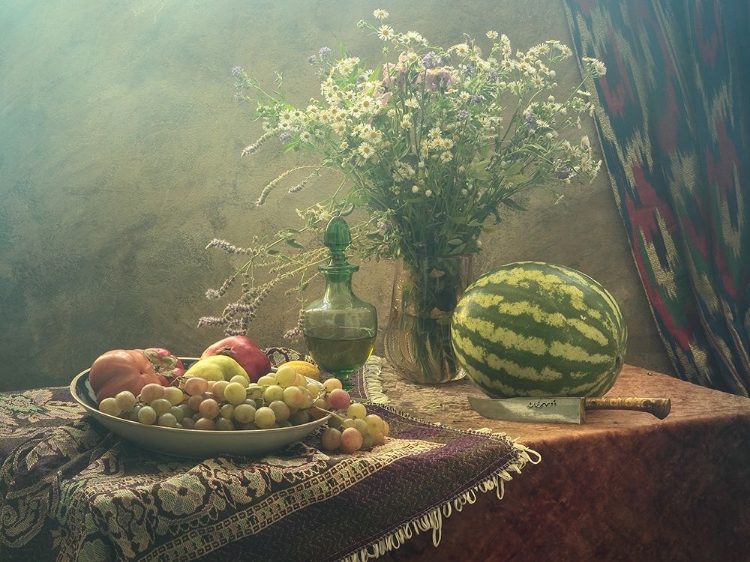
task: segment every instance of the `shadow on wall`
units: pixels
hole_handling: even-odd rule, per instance
[[[151,0],[115,5],[86,0],[71,5],[31,0],[0,5],[0,198],[0,356],[4,359],[0,390],[66,384],[107,349],[162,346],[184,356],[196,355],[223,334],[196,327],[199,316],[221,313],[222,304],[203,299],[205,290],[219,285],[234,267],[228,257],[203,250],[213,237],[248,246],[254,236],[296,223],[295,210],[316,202],[331,185],[322,179],[297,196],[275,191],[263,208],[253,207],[260,189],[290,162],[272,148],[240,160],[241,149],[257,137],[261,125],[253,120],[252,107],[234,102],[231,68],[238,64],[272,86],[276,70],[282,73],[286,91],[299,103],[316,94],[316,79],[305,59],[321,47],[346,44],[360,55],[376,54],[381,46],[355,28],[357,20],[371,17],[372,6],[349,5],[343,11],[335,0],[274,2],[235,0],[219,3],[205,1]],[[628,362],[666,372],[670,369],[652,322],[604,173],[595,184],[570,186],[557,206],[544,189],[532,197],[528,214],[510,216],[485,240],[478,271],[520,259],[545,260],[578,268],[604,283],[621,303],[631,329]],[[519,49],[553,37],[570,43],[562,7],[544,0],[485,0],[467,5],[441,5],[438,16],[435,2],[416,0],[406,6],[390,0],[379,4],[391,13],[391,24],[403,30],[417,29],[433,42],[445,44],[461,41],[464,32],[481,37],[490,27],[507,34]],[[288,345],[282,334],[296,323],[298,304],[282,290],[271,295],[250,334],[261,346]],[[391,263],[365,263],[354,281],[358,294],[378,306],[382,329],[386,321],[392,273]],[[571,79],[579,79],[572,63]]]

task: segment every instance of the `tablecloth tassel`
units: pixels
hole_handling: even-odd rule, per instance
[[[511,472],[519,474],[526,463],[537,464],[541,461],[541,454],[519,443],[513,442],[514,448],[521,452],[519,462],[508,465],[505,469],[499,470],[473,487],[420,516],[413,519],[391,533],[341,560],[341,562],[364,562],[378,558],[382,555],[397,549],[415,534],[432,530],[433,536],[433,545],[437,548],[442,537],[442,525],[444,519],[450,517],[454,510],[460,513],[466,504],[472,504],[476,502],[478,492],[486,493],[494,489],[499,500],[504,497],[504,483],[513,479]]]

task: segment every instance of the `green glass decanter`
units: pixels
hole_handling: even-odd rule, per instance
[[[330,264],[319,267],[325,278],[326,286],[324,295],[305,307],[303,313],[302,329],[309,352],[320,368],[336,377],[348,391],[351,387],[349,375],[363,366],[373,351],[377,332],[377,312],[373,305],[357,297],[352,290],[352,275],[360,268],[349,263],[344,253],[351,243],[351,233],[345,220],[338,215],[330,220],[325,232],[323,242],[330,252]]]

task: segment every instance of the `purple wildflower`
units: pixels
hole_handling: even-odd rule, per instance
[[[307,59],[308,63],[312,65],[316,64],[317,63],[317,59],[316,55],[310,55]]]
[[[234,66],[231,71],[232,75],[236,77],[239,77],[242,73],[243,72],[241,67],[239,66]]]
[[[331,55],[332,51],[329,47],[323,47],[319,48],[319,51],[318,55],[321,60],[326,58]]]
[[[285,144],[289,142],[292,138],[292,133],[288,131],[284,131],[279,134],[279,141],[283,144]]]
[[[527,112],[525,115],[525,123],[527,127],[531,130],[535,130],[538,126],[538,122],[535,115],[531,112]]]
[[[423,57],[422,62],[425,68],[428,69],[435,68],[442,64],[442,60],[440,56],[437,55],[434,51],[430,51]]]
[[[553,175],[557,178],[563,180],[569,178],[572,172],[570,168],[566,163],[561,160],[557,160],[555,168],[553,171]]]
[[[459,121],[462,121],[468,119],[470,115],[469,111],[465,109],[462,109],[457,112],[456,117]]]
[[[389,221],[383,220],[382,219],[378,221],[377,226],[378,231],[381,235],[385,235],[387,233],[391,230],[391,224]]]

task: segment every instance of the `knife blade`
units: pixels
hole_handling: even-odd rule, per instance
[[[560,397],[495,399],[469,396],[468,400],[472,408],[484,417],[509,421],[565,423],[581,424],[585,422],[586,410],[626,410],[647,412],[663,420],[669,413],[671,408],[671,400],[666,398],[604,397],[600,398],[580,397]]]

